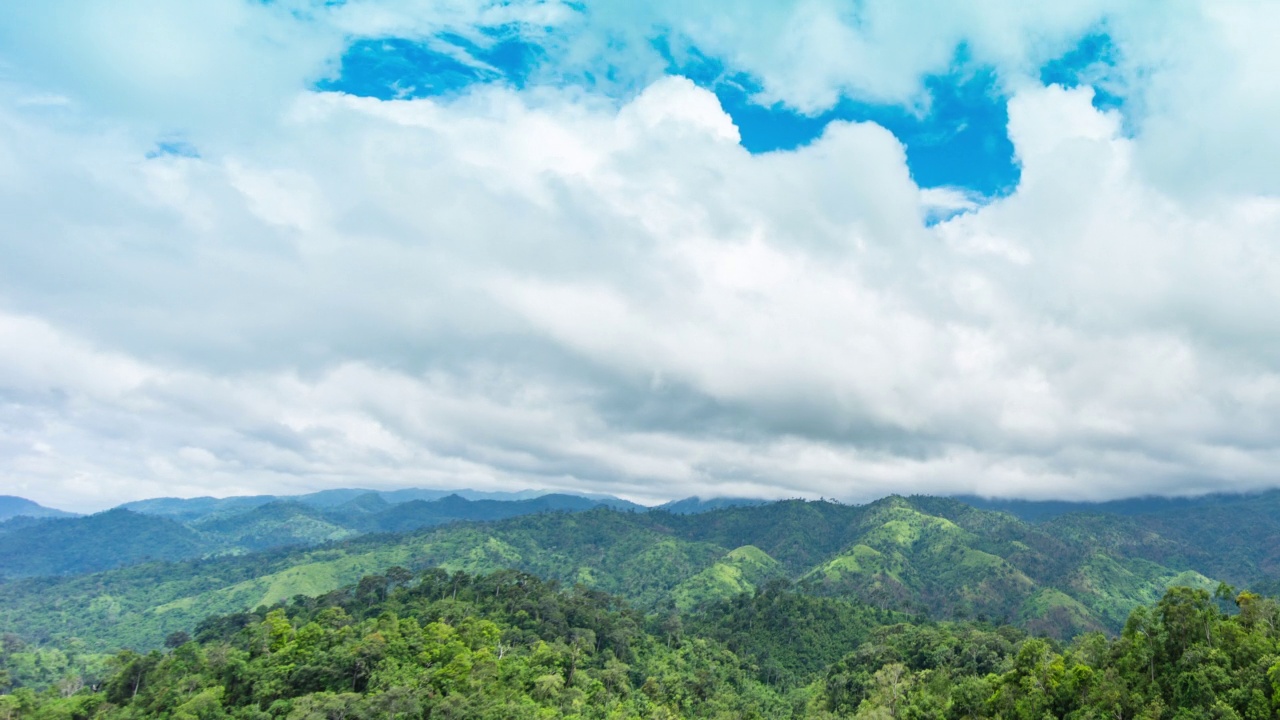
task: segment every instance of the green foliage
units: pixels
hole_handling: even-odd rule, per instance
[[[868,638],[875,627],[904,620],[905,616],[858,603],[831,598],[809,596],[797,593],[785,580],[773,580],[752,593],[745,593],[703,606],[682,624],[684,632],[713,638],[751,662],[763,682],[784,687],[803,685],[817,678],[822,671]]]
[[[790,713],[780,693],[753,678],[748,666],[717,642],[699,637],[675,639],[647,632],[644,617],[609,595],[581,588],[565,590],[530,575],[510,571],[481,576],[430,570],[408,580],[375,575],[317,599],[304,599],[261,612],[209,619],[197,632],[198,639],[162,655],[125,652],[112,659],[113,672],[100,687],[66,693],[53,689],[4,700],[16,717],[151,718],[384,718],[407,717],[484,718],[603,718],[698,717],[773,718]]]
[[[681,616],[643,615],[618,597],[510,570],[478,575],[432,568],[417,574],[395,568],[322,595],[204,620],[189,640],[164,653],[123,651],[91,667],[50,656],[35,662],[27,655],[56,652],[6,644],[0,674],[12,673],[23,663],[37,662],[57,671],[17,682],[0,699],[0,720],[60,718],[108,719],[353,718],[887,718],[891,719],[1208,718],[1275,720],[1280,696],[1280,603],[1245,591],[1231,601],[1237,612],[1225,615],[1208,590],[1180,586],[1169,589],[1153,606],[1136,607],[1117,637],[1088,633],[1066,645],[1013,628],[974,622],[914,622],[877,608],[796,593],[782,580]]]
[[[14,688],[35,687],[41,688],[56,687],[63,694],[74,693],[87,684],[92,686],[107,674],[109,655],[88,652],[83,643],[74,641],[66,642],[60,647],[42,647],[28,644],[16,635],[7,634],[0,637],[0,693]]]
[[[1041,638],[1027,638],[1009,630],[951,624],[924,626],[907,624],[876,630],[874,638],[830,668],[812,709],[840,716],[882,714],[887,717],[1048,718],[1275,718],[1274,694],[1280,639],[1270,619],[1276,616],[1275,602],[1241,594],[1239,615],[1224,616],[1205,590],[1175,586],[1153,608],[1141,607],[1134,611],[1120,636],[1110,641],[1098,633],[1081,636],[1065,649]]]

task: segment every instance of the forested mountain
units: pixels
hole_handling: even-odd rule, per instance
[[[19,497],[7,495],[0,495],[0,521],[5,521],[20,516],[34,518],[59,517],[71,517],[75,514],[43,506],[35,502]]]
[[[502,493],[466,492],[480,501],[421,488],[381,493],[340,489],[289,498],[264,496],[178,500],[167,498],[129,503],[109,518],[77,518],[39,529],[44,520],[22,516],[0,523],[0,577],[15,578],[111,569],[141,561],[194,559],[340,541],[370,533],[402,533],[461,521],[498,520],[540,512],[589,510],[600,505],[635,511],[639,507],[617,498],[506,492],[507,501],[485,497]],[[1151,599],[1149,593],[1133,596],[1133,585],[1153,582],[1170,570],[1190,570],[1233,583],[1269,587],[1270,578],[1280,577],[1280,559],[1266,548],[1280,547],[1280,491],[1254,496],[1215,496],[1193,500],[1142,500],[1111,503],[1003,503],[1024,515],[1043,518],[1035,531],[988,513],[964,520],[964,507],[991,501],[914,498],[916,505],[933,502],[931,511],[992,543],[1003,533],[1030,534],[1033,552],[1020,554],[1013,567],[1037,583],[1037,561],[1053,573],[1072,573],[1087,564],[1073,583],[1096,584],[1130,584],[1122,596]],[[836,563],[808,578],[834,592],[855,592],[858,582],[839,567],[855,562],[888,579],[865,589],[871,596],[894,602],[934,592],[924,580],[903,579],[892,566],[902,561],[877,559],[858,547],[844,548],[848,534],[833,533],[820,518],[807,528],[801,520],[775,524],[777,509],[745,515],[749,522],[784,528],[805,560],[793,562],[786,573],[795,580],[801,564],[811,571],[821,557]],[[659,514],[680,515],[778,505],[741,498],[686,499],[658,507]],[[1038,602],[1047,607],[1031,615],[1078,615],[1104,615],[1112,625],[1129,605],[1078,608],[1058,594],[1047,593]],[[1065,551],[1053,546],[1052,538],[1069,538],[1076,565],[1062,566],[1031,556],[1062,557]],[[989,613],[989,602],[953,598],[945,611]],[[708,538],[725,552],[742,545],[728,538]],[[707,527],[718,527],[741,515],[730,512]],[[132,539],[123,543],[114,541],[127,525]],[[1000,583],[1029,586],[1012,574]],[[980,516],[988,519],[973,529],[964,523]],[[1082,509],[1114,509],[1117,512],[1055,512]],[[1089,548],[1095,559],[1085,563],[1082,549]],[[1002,558],[1014,552],[1007,547],[992,554]],[[188,533],[161,520],[176,520]],[[825,557],[839,550],[848,550],[843,557]],[[990,588],[973,590],[978,598]],[[941,603],[924,599],[923,607]],[[980,565],[978,554],[967,559]]]
[[[1214,508],[1260,502],[1274,504],[1280,499],[1280,489],[1256,493],[1223,493],[1189,497],[1172,497],[1148,496],[1100,502],[1036,501],[1016,499],[985,498],[971,495],[957,496],[953,498],[980,509],[1007,512],[1027,521],[1038,522],[1070,514],[1134,516],[1183,512],[1200,513]]]
[[[272,503],[293,503],[324,510],[331,510],[374,499],[384,508],[413,501],[435,501],[452,497],[473,501],[512,502],[534,500],[545,496],[573,497],[590,501],[589,507],[600,505],[621,509],[644,510],[648,508],[609,495],[581,494],[571,496],[537,491],[495,492],[468,490],[439,490],[414,488],[386,491],[344,488],[320,491],[308,494],[285,496],[264,495],[250,496],[179,498],[158,498],[125,503],[118,507],[140,513],[164,516],[186,522],[211,516],[237,513]]]
[[[950,499],[892,497],[864,506],[798,501],[728,508],[694,516],[657,512],[635,513],[596,508],[585,512],[526,515],[488,523],[462,523],[401,534],[368,535],[312,549],[303,548],[120,569],[91,576],[22,580],[0,585],[0,628],[43,640],[74,635],[96,647],[154,647],[169,633],[189,626],[209,614],[233,612],[302,595],[318,595],[395,564],[417,570],[434,566],[479,573],[514,568],[566,583],[578,583],[624,597],[646,611],[687,610],[756,589],[780,578],[808,595],[861,600],[886,611],[1008,622],[1061,638],[1092,629],[1118,630],[1133,607],[1154,602],[1172,584],[1211,588],[1217,581],[1192,567],[1160,564],[1138,556],[1109,555],[1103,547],[1020,521],[1009,515],[978,510]],[[255,513],[283,506],[263,505]]]
[[[145,516],[122,508],[80,518],[48,519],[11,532],[0,534],[0,577],[71,574],[93,572],[151,560],[170,560],[186,558],[200,553],[204,546],[198,534],[178,523],[164,518]]]
[[[800,501],[732,505],[699,513],[620,511],[574,495],[478,502],[458,497],[392,502],[381,493],[330,494],[320,503],[270,500],[210,508],[186,521],[120,509],[78,519],[14,519],[15,530],[0,533],[0,566],[13,576],[51,570],[65,575],[0,581],[0,682],[19,688],[0,699],[0,717],[386,717],[430,713],[430,717],[832,717],[885,712],[888,717],[1096,717],[1161,717],[1175,708],[1201,708],[1206,718],[1273,719],[1272,680],[1280,682],[1277,604],[1252,592],[1237,593],[1219,581],[1260,589],[1275,585],[1280,494],[1126,515],[1068,513],[1037,524],[947,498],[891,497],[862,506]]]
[[[240,512],[211,514],[190,522],[188,526],[204,536],[205,553],[220,550],[262,550],[276,547],[296,545],[312,545],[354,537],[358,531],[321,510],[295,502],[275,501]]]
[[[23,530],[48,521],[54,518],[40,517],[34,517],[23,515],[19,515],[0,522],[0,535],[2,535]]]
[[[676,514],[696,514],[724,508],[740,506],[751,506],[767,504],[765,500],[746,498],[715,498],[703,499],[697,496],[673,501],[660,505],[657,509]]]
[[[552,494],[529,499],[508,501],[488,500],[467,500],[457,495],[451,495],[434,501],[414,500],[390,506],[376,513],[371,513],[362,518],[354,519],[353,524],[367,532],[404,532],[453,522],[495,520],[547,512],[580,512],[599,507],[611,507],[598,501],[579,496]]]
[[[600,507],[635,509],[633,504],[606,496],[591,498],[576,495],[546,494],[530,498],[503,500],[488,499],[468,500],[454,493],[428,501],[418,496],[436,491],[373,492],[337,490],[291,499],[263,496],[182,500],[164,498],[134,503],[91,516],[49,520],[22,516],[0,523],[0,578],[72,574],[109,569],[150,560],[177,560],[245,553],[290,546],[311,546],[351,538],[362,534],[404,532],[456,522],[499,519],[544,512],[578,512]]]
[[[247,510],[283,499],[268,495],[257,496],[235,496],[223,498],[204,497],[190,498],[157,498],[123,503],[118,508],[143,514],[161,516],[185,522],[195,520],[217,514]]]

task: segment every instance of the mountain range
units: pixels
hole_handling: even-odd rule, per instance
[[[802,501],[723,503],[696,501],[641,512],[626,504],[559,494],[512,500],[469,500],[458,495],[393,503],[380,493],[330,494],[323,503],[278,500],[234,506],[204,501],[163,501],[164,515],[142,513],[155,503],[70,519],[42,521],[0,533],[0,565],[12,579],[0,583],[0,629],[46,642],[74,636],[95,647],[153,647],[170,633],[190,628],[210,614],[237,612],[299,596],[315,596],[394,567],[485,573],[510,568],[623,596],[647,612],[686,612],[779,582],[807,596],[843,599],[914,616],[1006,622],[1058,638],[1092,630],[1116,632],[1134,608],[1156,601],[1171,586],[1214,589],[1222,582],[1269,592],[1280,575],[1280,492],[1204,503],[1178,503],[1146,513],[1066,513],[1036,523],[946,497],[890,497],[865,505]]]
[[[95,572],[153,560],[180,560],[239,554],[289,546],[311,546],[373,533],[395,533],[458,522],[495,520],[544,512],[580,512],[601,507],[627,512],[645,512],[651,508],[608,495],[541,493],[534,490],[510,493],[413,489],[390,491],[339,489],[295,496],[248,496],[221,498],[159,498],[132,502],[89,516],[75,516],[14,497],[9,505],[20,514],[0,522],[0,579]],[[704,500],[694,497],[668,503],[657,508],[677,514],[693,514],[726,507],[760,504],[762,500],[719,498]]]

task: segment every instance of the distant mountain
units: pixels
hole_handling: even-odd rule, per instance
[[[347,539],[366,533],[404,532],[461,521],[488,521],[544,512],[580,512],[600,507],[632,509],[639,506],[608,496],[593,498],[564,494],[539,494],[523,500],[468,499],[457,493],[430,500],[408,499],[416,494],[434,496],[438,491],[396,491],[387,493],[346,489],[282,498],[267,496],[180,499],[162,498],[135,502],[100,515],[67,519],[16,517],[0,523],[0,577],[73,574],[113,568],[154,559],[173,560],[260,551],[293,546],[313,546]],[[474,493],[483,497],[494,493]]]
[[[239,513],[212,515],[190,523],[189,527],[204,534],[206,543],[214,545],[221,551],[261,550],[296,545],[313,545],[349,538],[359,534],[358,530],[329,518],[322,510],[295,502],[277,501],[254,507]]]
[[[371,497],[380,499],[388,506],[414,501],[433,501],[452,496],[474,501],[518,502],[550,495],[568,495],[593,500],[593,505],[603,505],[620,509],[644,511],[647,507],[609,495],[586,493],[553,493],[548,491],[528,490],[513,492],[411,488],[387,491],[355,488],[339,488],[298,495],[283,495],[233,496],[224,498],[202,497],[185,499],[179,498],[158,498],[128,502],[117,507],[140,513],[163,516],[186,522],[214,515],[243,511],[271,503],[286,501],[341,513],[354,508],[353,502],[370,502]]]
[[[1099,551],[1115,557],[1148,559],[1163,564],[1195,568],[1233,584],[1268,590],[1280,590],[1280,490],[1246,496],[1219,495],[1202,498],[1205,502],[1176,503],[1153,511],[1128,515],[1074,513],[1043,522],[1045,530],[1097,547]]]
[[[206,497],[186,498],[157,498],[123,503],[119,508],[142,514],[165,516],[181,521],[190,521],[216,514],[246,510],[277,501],[276,496],[261,495],[257,496],[234,496],[223,498]]]
[[[85,517],[52,519],[12,532],[0,535],[0,577],[16,577],[89,573],[152,560],[177,560],[201,556],[207,549],[205,541],[194,531],[170,519],[145,515],[121,508]]]
[[[581,512],[606,505],[598,501],[572,495],[552,494],[524,500],[505,501],[495,500],[469,500],[455,494],[433,501],[415,500],[391,506],[382,512],[366,516],[359,526],[370,532],[403,532],[460,521],[491,521],[545,512]]]
[[[1246,494],[1215,494],[1193,497],[1169,497],[1149,496],[1102,502],[1036,501],[1013,499],[987,498],[970,495],[954,496],[954,499],[980,509],[1007,512],[1029,522],[1039,522],[1074,513],[1131,516],[1184,510],[1199,511],[1212,507],[1227,506],[1243,502],[1268,501],[1280,498],[1280,491],[1268,491],[1264,493]]]
[[[512,501],[527,500],[550,494],[551,491],[540,490],[504,491],[480,491],[468,489],[450,490],[438,490],[414,488],[408,488],[391,491],[379,491],[379,495],[392,504],[416,500],[437,500],[452,495],[457,495],[468,500],[485,500]]]
[[[654,509],[682,515],[698,514],[725,508],[762,505],[766,504],[770,501],[761,499],[724,497],[720,498],[712,498],[704,500],[696,496],[678,500],[674,500],[658,506]]]
[[[549,491],[529,490],[511,492],[497,491],[480,491],[468,489],[443,490],[420,488],[407,488],[397,490],[383,491],[367,489],[336,489],[289,497],[285,498],[317,507],[338,507],[362,496],[375,495],[392,505],[414,501],[433,501],[452,496],[457,496],[467,500],[486,500],[507,502],[529,500],[554,493]],[[611,496],[595,496],[618,502],[625,502]]]
[[[365,515],[383,512],[399,503],[391,503],[377,492],[370,492],[358,496],[340,505],[336,509],[360,515]]]
[[[46,507],[27,499],[15,496],[5,495],[0,495],[0,521],[21,516],[36,518],[65,517],[74,517],[75,514],[52,508]]]

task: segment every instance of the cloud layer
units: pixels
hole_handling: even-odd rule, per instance
[[[1160,15],[1138,4],[1083,3],[1051,11],[992,1],[961,17],[900,3],[762,5],[712,17],[653,2],[641,14],[540,4],[436,4],[429,15],[390,3],[352,2],[333,7],[220,1],[177,12],[148,2],[34,4],[0,31],[0,276],[0,481],[6,491],[77,510],[144,496],[300,491],[337,486],[541,487],[611,492],[646,501],[707,493],[866,499],[892,492],[975,492],[1008,496],[1090,498],[1272,487],[1280,439],[1280,331],[1272,317],[1280,297],[1280,141],[1265,128],[1280,99],[1268,77],[1277,11],[1258,4],[1207,3]],[[962,189],[916,187],[898,138],[876,124],[832,122],[817,141],[791,152],[750,155],[713,94],[665,71],[644,37],[660,27],[675,51],[694,49],[760,81],[763,101],[815,112],[847,96],[926,108],[923,77],[953,68],[958,47],[1001,75],[1022,181],[1009,196],[975,205]],[[541,82],[476,85],[447,97],[384,101],[310,90],[354,37],[483,37],[494,28],[514,28],[544,49]],[[1099,30],[1117,47],[1115,62],[1087,72],[1126,101],[1120,110],[1097,110],[1090,87],[1043,86],[1038,68]],[[607,64],[616,84],[571,80]],[[156,143],[175,136],[195,152],[156,153]]]

